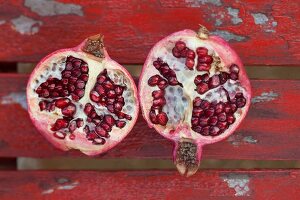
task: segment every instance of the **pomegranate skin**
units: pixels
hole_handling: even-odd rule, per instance
[[[26,90],[28,108],[28,112],[33,124],[42,135],[55,147],[64,151],[72,149],[77,149],[86,155],[93,156],[103,153],[114,147],[125,138],[132,129],[137,120],[139,109],[139,103],[137,100],[137,90],[134,81],[129,73],[126,69],[110,58],[104,46],[101,49],[101,57],[92,54],[84,51],[84,49],[90,39],[102,39],[103,35],[96,35],[86,39],[79,45],[73,48],[60,49],[46,56],[40,61],[32,72],[29,78]],[[63,139],[59,139],[53,136],[53,131],[50,130],[57,118],[53,113],[44,113],[40,111],[37,102],[37,96],[34,90],[36,87],[35,82],[39,76],[45,74],[45,69],[55,61],[52,60],[58,61],[67,56],[73,56],[84,61],[88,64],[90,72],[89,73],[90,77],[86,84],[84,96],[78,102],[83,106],[89,102],[84,102],[88,97],[91,90],[95,83],[90,82],[93,76],[94,82],[96,77],[102,69],[107,69],[111,71],[118,71],[125,77],[132,92],[133,105],[132,118],[122,129],[115,128],[110,132],[110,136],[103,145],[95,145],[88,141],[83,129],[85,127],[76,128],[74,132],[70,133]],[[79,108],[76,106],[77,112]],[[80,114],[84,113],[80,110]]]
[[[187,176],[191,176],[197,171],[202,153],[202,147],[207,144],[211,144],[223,140],[232,134],[239,126],[245,117],[249,109],[251,101],[251,85],[243,65],[239,57],[236,53],[225,40],[218,36],[209,35],[207,31],[200,28],[199,33],[188,29],[176,32],[164,38],[154,45],[150,51],[144,64],[141,74],[138,87],[139,89],[139,96],[142,114],[144,118],[147,122],[150,128],[154,128],[159,134],[168,139],[174,141],[174,145],[173,158],[179,172]],[[229,70],[229,65],[236,64],[239,68],[238,80],[243,92],[246,103],[239,111],[238,117],[235,120],[223,133],[215,136],[207,136],[199,134],[192,130],[190,122],[186,120],[178,120],[176,123],[170,122],[165,126],[153,123],[149,117],[149,113],[153,99],[151,95],[149,95],[153,90],[147,83],[148,78],[160,73],[153,68],[153,63],[158,57],[168,63],[171,68],[175,69],[178,81],[183,84],[183,87],[187,87],[183,93],[187,91],[194,91],[196,86],[191,83],[188,83],[188,79],[192,79],[193,76],[183,75],[187,73],[198,73],[195,66],[194,67],[193,72],[184,72],[190,70],[188,67],[183,70],[184,61],[182,58],[178,58],[177,53],[174,57],[170,56],[175,45],[174,45],[176,41],[182,41],[186,43],[188,47],[195,51],[197,47],[206,47],[211,52],[215,52],[218,58],[221,58],[221,61],[224,71]],[[197,149],[193,156],[197,165],[189,169],[189,168],[177,162],[179,146],[183,143],[190,144],[195,144]],[[191,114],[185,114],[192,112],[192,100],[197,96],[202,96],[195,91],[182,96],[187,96],[188,102],[184,107],[184,116],[190,120]],[[212,77],[216,71],[214,67],[208,72]],[[180,60],[177,62],[173,61],[174,59]],[[177,106],[175,102],[173,106]],[[207,72],[202,71],[202,74]]]

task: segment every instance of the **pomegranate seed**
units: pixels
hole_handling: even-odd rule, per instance
[[[194,66],[195,63],[193,59],[187,58],[185,64],[188,68],[188,69],[192,70]]]
[[[196,68],[198,71],[209,71],[211,66],[205,63],[200,63],[202,64],[198,64]]]
[[[233,73],[238,74],[239,72],[239,68],[236,64],[232,64],[230,67],[230,72]]]
[[[196,54],[199,56],[204,56],[208,54],[208,49],[207,49],[203,47],[198,47],[196,50]]]
[[[236,106],[239,108],[241,108],[245,106],[246,104],[246,99],[243,97],[239,98],[236,100]]]
[[[211,116],[213,117],[209,118],[209,122],[208,120],[209,125],[216,125],[218,121],[218,117],[216,116]]]
[[[203,94],[209,90],[208,84],[202,82],[197,85],[197,89],[196,89],[199,94]]]
[[[204,126],[206,127],[203,127],[200,134],[206,136],[210,135],[209,134],[209,128],[211,127],[207,126]]]
[[[209,129],[209,132],[211,136],[215,136],[219,134],[220,129],[219,128],[215,126],[211,126]]]
[[[226,121],[224,122],[219,122],[217,123],[217,127],[222,130],[226,129],[228,126],[227,127],[227,122]]]
[[[117,100],[113,99],[107,99],[106,102],[103,103],[112,104]]]
[[[158,99],[162,97],[164,97],[165,93],[164,90],[157,90],[152,92],[152,96],[154,99]]]
[[[72,76],[78,78],[81,74],[81,73],[80,69],[76,69],[71,72]]]
[[[215,108],[215,113],[218,114],[222,112],[223,112],[224,108],[224,104],[221,102],[217,104]]]
[[[186,44],[185,43],[181,41],[177,41],[175,44],[176,49],[179,49],[177,50],[182,51],[184,48],[185,50]]]
[[[168,84],[166,80],[161,80],[158,84],[159,89],[163,90],[164,89],[168,86]]]
[[[57,119],[53,126],[53,127],[55,130],[59,130],[63,128],[66,128],[68,125],[68,121],[64,119]]]
[[[98,94],[99,92],[100,95],[105,94],[105,90],[101,85],[97,85],[95,88],[95,92],[96,90]]]
[[[197,85],[201,83],[202,81],[201,75],[197,75],[194,80],[195,85]]]
[[[209,108],[210,107],[210,103],[206,100],[203,100],[201,103],[200,107],[205,110]]]
[[[95,125],[99,125],[100,124],[102,120],[99,118],[96,118],[92,119],[92,121]]]
[[[54,111],[55,109],[55,104],[51,103],[53,104],[48,105],[51,107],[49,107],[49,111]]]
[[[129,115],[125,115],[125,117],[127,120],[131,120],[133,118]]]
[[[70,103],[69,105],[61,110],[62,114],[68,117],[73,117],[74,113],[75,115],[76,109],[76,108],[74,104]]]
[[[181,54],[179,50],[175,47],[172,49],[172,53],[174,57],[179,58],[181,57]],[[155,66],[155,65],[154,64],[154,66]]]
[[[89,126],[86,125],[83,130],[86,134],[90,132]]]
[[[68,85],[68,89],[71,93],[72,92],[75,90],[75,86],[73,85]]]
[[[213,75],[209,80],[209,82],[208,83],[210,88],[214,88],[219,86],[220,84],[220,80],[218,75]]]
[[[119,128],[123,128],[126,124],[126,122],[124,121],[116,121],[116,126]]]
[[[88,68],[87,64],[83,64],[83,66],[82,64],[80,68],[82,73],[87,73],[88,72]]]
[[[117,111],[121,111],[123,107],[123,105],[121,103],[117,102],[115,103],[114,104],[114,109]]]
[[[107,132],[100,126],[99,125],[95,127],[95,131],[97,134],[98,135],[104,137],[108,136],[107,135]]]
[[[103,83],[103,87],[108,90],[113,90],[114,88],[114,86],[111,80],[107,80]]]
[[[220,113],[218,116],[218,120],[222,122],[226,121],[226,115],[223,111],[223,113]]]
[[[165,126],[166,125],[168,121],[168,117],[167,117],[166,113],[162,112],[157,115],[157,120],[160,125]]]
[[[90,99],[94,102],[99,102],[100,98],[99,94],[95,91],[91,91],[90,95]]]
[[[115,113],[114,106],[112,105],[108,105],[107,108],[109,112],[114,113]]]
[[[39,106],[41,111],[45,110],[47,105],[46,101],[41,101],[40,103],[39,101]]]
[[[196,107],[193,109],[192,116],[195,117],[200,117],[200,114],[201,116],[204,112],[202,108]]]
[[[153,62],[153,66],[157,69],[159,69],[161,64],[162,64],[162,60],[159,58],[157,58],[157,60]]]
[[[124,87],[116,85],[118,86],[115,87],[115,91],[116,95],[122,95],[124,90]]]
[[[160,70],[159,70],[161,74],[165,77],[168,76],[168,75],[172,70],[171,71],[169,67],[165,62],[164,65],[161,66]]]
[[[84,124],[84,123],[83,119],[79,118],[76,120],[76,124],[77,128],[79,128],[83,126]]]
[[[68,105],[70,102],[71,101],[67,98],[60,98],[62,99],[57,99],[55,102],[55,106],[59,108],[63,108],[67,106],[68,106]]]
[[[96,138],[93,140],[93,144],[98,145],[102,145],[106,143],[104,142],[106,142],[104,138]],[[109,136],[109,135],[108,134],[108,136]]]
[[[238,74],[234,73],[230,73],[229,78],[230,76],[230,79],[234,80],[238,80]]]
[[[153,102],[153,106],[164,106],[166,103],[166,101],[164,97],[159,99],[154,99]]]
[[[71,62],[66,62],[66,66],[65,69],[67,70],[71,70],[73,67]]]
[[[114,90],[109,90],[107,93],[107,97],[110,98],[115,98],[116,96],[116,94]]]
[[[115,119],[110,115],[105,115],[103,121],[104,119],[104,123],[105,121],[108,125],[113,126],[115,122]]]
[[[76,68],[80,66],[81,64],[81,60],[75,58],[72,62],[73,66]]]
[[[190,49],[186,48],[181,51],[181,56],[182,58],[186,58],[188,50]]]
[[[93,131],[93,132],[88,133],[87,136],[88,141],[89,140],[93,140],[98,137],[96,133],[96,132]]]
[[[162,78],[158,75],[153,75],[153,76],[149,78],[148,83],[149,86],[156,86],[158,83]]]
[[[187,53],[187,58],[194,59],[195,57],[195,52],[192,50],[188,50]]]
[[[202,127],[198,126],[194,126],[196,127],[192,127],[192,131],[193,130],[198,133],[201,133],[202,129]]]
[[[75,101],[79,101],[79,97],[77,95],[73,94],[71,94],[72,99]]]
[[[211,64],[213,61],[213,60],[212,56],[208,55],[202,57],[198,57],[198,62],[201,63]]]
[[[85,82],[89,81],[88,80],[88,74],[83,74],[78,78]]]
[[[229,115],[228,114],[227,119],[228,124],[233,124],[235,121],[235,117],[233,115]]]
[[[174,85],[178,85],[182,86],[182,84],[178,82],[177,78],[173,76],[172,77],[168,77],[168,81],[169,85],[176,86]]]
[[[202,128],[203,127],[208,125],[208,120],[210,119],[206,117],[202,117],[200,118],[199,119],[199,124]]]
[[[75,134],[70,134],[69,137],[70,140],[74,140],[76,138]]]
[[[118,96],[116,99],[118,103],[119,102],[123,104],[124,104],[124,98],[122,96]]]
[[[106,77],[103,75],[101,75],[97,77],[97,83],[101,84],[105,82],[104,81],[106,80]]]
[[[71,121],[69,126],[69,130],[71,133],[74,132],[77,127],[76,122],[77,121]]]
[[[220,84],[224,84],[228,79],[228,75],[229,77],[228,73],[224,72],[222,72],[219,74]]]
[[[77,88],[82,89],[85,87],[85,82],[81,80],[77,80],[76,84],[75,84]]]
[[[205,115],[206,117],[210,117],[213,116],[215,111],[214,108],[210,108],[206,110],[205,111]]]
[[[84,108],[84,113],[87,115],[89,115],[93,109],[93,106],[89,103],[87,103]]]
[[[192,117],[191,122],[192,126],[194,126],[198,125],[199,121],[199,118],[195,117]]]
[[[63,71],[62,72],[62,76],[63,78],[67,78],[71,77],[71,71],[65,70]]]
[[[236,92],[235,98],[239,98],[244,97],[242,92],[238,92],[237,94]]]
[[[71,77],[68,79],[69,83],[70,84],[74,84],[77,80],[77,78],[75,77]]]
[[[49,97],[49,95],[50,95],[48,90],[47,89],[43,89],[41,95],[41,96],[45,98]]]
[[[196,97],[193,101],[193,106],[198,107],[201,105],[202,99],[200,97]]]
[[[158,122],[156,114],[154,110],[151,110],[149,113],[149,117],[152,123],[154,124],[158,124]]]
[[[37,94],[41,94],[42,92],[42,87],[40,85],[35,91]]]
[[[231,109],[231,110],[233,113],[236,112],[237,108],[236,104],[233,103],[230,105]]]
[[[111,127],[110,125],[109,127],[109,125],[105,123],[101,123],[100,125],[106,132],[110,132],[112,130]]]
[[[54,131],[53,136],[59,139],[64,139],[66,137],[66,133],[59,132],[55,132]]]

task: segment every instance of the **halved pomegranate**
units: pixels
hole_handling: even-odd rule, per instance
[[[174,161],[180,173],[189,176],[195,173],[199,166],[203,145],[217,142],[227,137],[235,131],[246,115],[250,106],[251,90],[249,81],[242,63],[237,54],[230,48],[228,43],[218,36],[211,36],[205,27],[202,26],[197,33],[191,30],[185,30],[174,33],[161,40],[153,47],[148,56],[143,68],[139,83],[139,97],[143,115],[150,127],[154,127],[156,131],[165,137],[175,142],[175,146],[173,154]]]
[[[102,37],[101,35],[95,35],[85,40],[78,46],[74,48],[58,50],[42,59],[31,74],[27,87],[27,91],[28,111],[33,122],[37,129],[55,146],[63,150],[78,149],[88,155],[94,155],[102,153],[113,147],[121,141],[130,131],[133,127],[138,117],[139,107],[137,96],[137,90],[134,82],[129,73],[120,65],[111,59],[104,48]]]

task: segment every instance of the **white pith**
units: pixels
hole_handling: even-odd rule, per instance
[[[99,61],[88,58],[89,55],[83,52],[79,51],[66,50],[55,53],[48,57],[39,64],[33,73],[27,89],[27,95],[29,107],[29,113],[36,126],[44,135],[49,140],[58,147],[65,150],[75,148],[89,155],[94,155],[111,148],[121,141],[128,133],[132,128],[136,120],[138,111],[137,102],[137,97],[135,91],[135,86],[133,81],[127,77],[128,74],[119,64],[108,58]],[[75,119],[80,118],[86,123],[81,127],[76,129],[73,133],[75,135],[75,139],[73,140],[69,138],[69,133],[63,140],[53,137],[53,131],[50,130],[52,126],[58,118],[62,118],[61,109],[57,108],[52,112],[44,111],[40,111],[38,103],[45,98],[38,97],[38,94],[34,91],[39,85],[47,80],[50,75],[59,79],[61,79],[61,72],[65,67],[65,61],[68,55],[84,60],[88,65],[89,71],[89,78],[85,87],[85,94],[78,102],[72,101],[76,106],[76,112],[73,118]],[[110,114],[116,119],[118,119],[115,114],[109,112],[106,107],[100,106],[90,100],[90,93],[96,82],[97,75],[105,69],[107,69],[109,78],[116,84],[126,86],[126,91],[125,89],[122,95],[126,103],[121,111],[132,116],[132,120],[121,119],[122,121],[126,121],[126,126],[121,129],[113,125],[111,133],[109,132],[110,137],[106,141],[105,145],[93,145],[92,142],[86,139],[86,134],[83,130],[86,124],[87,115],[82,111],[86,103],[90,103],[94,106],[95,110],[98,115]],[[93,130],[95,125],[89,123],[90,130]],[[60,130],[60,133],[64,131],[69,132],[67,128],[64,130]],[[35,82],[37,78],[40,82]],[[71,96],[67,97],[72,100]],[[53,70],[53,65],[56,68]]]
[[[243,93],[247,101],[246,106],[235,113],[236,122],[230,126],[223,134],[214,137],[210,136],[203,136],[191,129],[191,121],[193,106],[192,100],[198,96],[211,102],[214,101],[218,102],[220,101],[227,102],[226,93],[219,87],[210,90],[201,96],[195,91],[196,87],[194,80],[197,75],[201,75],[207,73],[203,71],[202,72],[196,71],[196,63],[192,71],[188,70],[185,64],[185,58],[175,58],[172,54],[172,49],[178,40],[185,42],[187,47],[195,52],[196,48],[200,47],[204,47],[209,50],[208,54],[220,58],[221,63],[218,66],[220,71],[229,72],[229,65],[235,63],[241,68],[240,76],[246,76],[241,61],[235,53],[230,47],[224,47],[219,41],[211,39],[207,40],[198,38],[195,32],[190,30],[185,30],[173,34],[158,42],[152,49],[144,65],[142,75],[140,79],[140,89],[139,93],[140,97],[142,111],[144,116],[150,125],[154,127],[159,133],[166,137],[176,141],[182,138],[189,138],[204,144],[215,142],[220,140],[232,133],[232,132],[244,117],[245,116],[244,111],[248,109],[250,101],[250,91],[248,91],[241,85],[249,85],[248,79],[242,83],[239,81],[228,80],[223,86],[229,93],[230,97],[233,98],[238,91]],[[153,62],[158,58],[159,58],[168,63],[169,67],[175,71],[178,81],[183,84],[182,93],[183,91],[183,96],[178,95],[180,92],[180,86],[168,86],[165,90],[165,96],[167,103],[163,108],[163,110],[167,115],[169,120],[166,126],[154,125],[150,120],[148,115],[153,99],[151,95],[145,95],[150,94],[155,90],[159,90],[157,86],[151,88],[147,83],[149,78],[156,74],[160,74],[158,70],[153,66]],[[210,76],[214,75],[216,70],[215,63],[213,63],[210,72]],[[177,95],[169,91],[173,89],[173,91],[177,91]],[[197,55],[194,62],[197,63]],[[227,58],[234,58],[228,61]],[[183,97],[187,101],[182,101]]]

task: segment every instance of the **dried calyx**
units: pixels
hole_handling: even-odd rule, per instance
[[[144,118],[146,119],[150,126],[155,128],[161,135],[174,141],[175,142],[174,161],[180,173],[185,174],[189,176],[196,172],[200,161],[202,145],[216,142],[221,140],[233,133],[245,116],[249,108],[251,92],[250,85],[242,63],[237,55],[222,38],[215,36],[210,36],[206,28],[201,27],[198,33],[191,30],[184,30],[173,34],[158,42],[152,49],[144,65],[139,84],[139,95]]]

